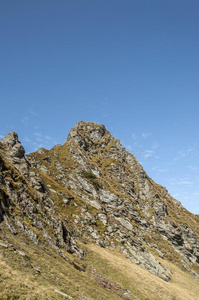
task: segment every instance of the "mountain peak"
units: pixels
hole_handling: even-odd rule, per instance
[[[20,158],[20,159],[24,157],[25,151],[24,147],[23,147],[18,139],[18,134],[16,132],[12,131],[10,131],[7,136],[6,136],[0,140],[0,143],[6,146],[6,155],[15,158]]]
[[[8,135],[1,139],[1,143],[2,143],[9,147],[13,147],[15,144],[19,142],[18,139],[18,134],[15,132],[14,131],[10,131],[8,134]]]
[[[88,122],[80,121],[71,129],[68,135],[66,142],[70,143],[70,145],[72,141],[74,142],[80,147],[87,151],[90,148],[98,143],[102,141],[105,136],[107,137],[106,142],[109,142],[111,137],[113,138],[109,132],[106,129],[104,125],[98,124],[94,122]]]
[[[24,231],[36,244],[40,240],[43,244],[54,250],[64,259],[71,262],[72,254],[82,259],[84,254],[99,246],[105,249],[114,249],[120,252],[124,259],[128,259],[129,263],[143,267],[152,274],[158,276],[166,281],[176,278],[172,273],[172,263],[178,268],[185,270],[196,278],[199,278],[199,227],[198,218],[189,212],[177,201],[171,197],[166,189],[154,182],[146,173],[133,155],[125,150],[119,141],[112,136],[105,126],[92,122],[79,121],[70,131],[64,145],[58,145],[50,150],[41,149],[24,157],[24,151],[16,133],[12,132],[1,141],[0,154],[0,221],[5,223],[4,228],[16,232]],[[86,254],[84,258],[85,267],[78,261],[78,267],[74,258],[74,266],[90,274],[90,260]],[[148,299],[154,299],[152,294]],[[92,262],[94,269],[96,263]],[[13,237],[13,245],[15,241]],[[106,297],[102,299],[110,299]]]

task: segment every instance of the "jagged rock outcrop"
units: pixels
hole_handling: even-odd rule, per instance
[[[2,139],[1,139],[0,143],[1,149],[5,150],[3,152],[4,154],[12,164],[14,164],[17,169],[26,176],[28,175],[28,171],[29,165],[28,165],[24,155],[25,155],[25,150],[24,148],[19,141],[17,133],[13,132],[9,132],[7,136]]]
[[[115,140],[113,136],[108,132],[104,126],[92,122],[86,123],[82,121],[74,126],[69,133],[64,145],[57,145],[50,150],[41,149],[24,157],[24,153],[15,134],[11,133],[1,141],[1,152],[4,156],[1,161],[1,189],[3,194],[0,209],[0,220],[7,222],[9,227],[18,228],[20,221],[17,215],[12,219],[8,214],[10,207],[10,201],[20,209],[22,215],[25,214],[32,223],[31,224],[39,229],[45,239],[57,247],[64,247],[69,251],[73,252],[81,257],[82,253],[75,240],[79,239],[85,243],[94,242],[102,247],[113,247],[120,250],[131,261],[167,281],[171,278],[171,272],[157,258],[164,258],[174,261],[197,277],[199,273],[199,223],[197,217],[190,213],[176,200],[171,197],[165,188],[155,183],[145,172],[134,156],[123,148],[119,140]],[[13,172],[17,174],[10,181],[18,184],[18,196],[15,188],[9,184],[6,175],[4,164],[7,159],[12,163]],[[22,189],[26,186],[37,194],[35,198]],[[48,235],[48,226],[53,230],[53,238]],[[18,148],[21,154],[15,156]],[[22,176],[24,181],[19,186]],[[39,212],[43,218],[37,217]]]
[[[119,224],[119,229],[116,231],[120,237],[122,231],[127,230],[128,233],[123,240],[124,245],[128,243],[128,239],[134,237],[141,243],[142,247],[145,245],[150,245],[149,240],[155,232],[162,242],[167,241],[169,247],[172,246],[174,250],[181,255],[184,261],[184,265],[193,263],[198,263],[198,230],[192,241],[192,251],[185,245],[190,244],[190,236],[183,231],[184,215],[185,209],[174,199],[169,195],[165,188],[155,184],[147,175],[137,161],[135,157],[124,149],[118,140],[114,140],[110,133],[105,130],[104,126],[93,123],[89,123],[79,122],[70,132],[65,143],[81,165],[86,167],[102,180],[106,179],[109,184],[108,188],[104,186],[97,192],[92,187],[88,188],[88,182],[81,187],[88,191],[95,198],[95,208],[98,204],[106,213],[111,213],[115,223]],[[142,264],[149,269],[146,262],[143,263],[144,259],[141,250],[139,253],[137,262]],[[161,251],[161,247],[156,242],[156,249]],[[128,250],[132,254],[132,249],[127,246],[124,251]],[[111,184],[115,184],[114,193],[112,186],[110,191]],[[190,214],[186,218],[189,224]],[[87,201],[90,197],[88,196],[83,198]],[[196,225],[195,219],[191,226]],[[131,258],[136,262],[135,255]],[[191,232],[193,230],[186,224]],[[121,238],[116,239],[121,242]],[[133,226],[132,221],[137,227]]]
[[[32,169],[30,165],[25,158],[25,151],[18,139],[16,132],[10,132],[5,138],[0,141],[0,214],[0,222],[4,221],[13,234],[18,234],[18,228],[22,229],[35,243],[41,243],[42,239],[46,241],[55,251],[64,257],[60,250],[62,248],[81,257],[83,254],[69,230],[59,214],[55,210],[53,199],[49,191],[44,182],[37,172],[38,171]]]

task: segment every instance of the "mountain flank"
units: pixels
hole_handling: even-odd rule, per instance
[[[125,150],[119,141],[112,136],[103,125],[80,121],[70,131],[64,145],[57,144],[50,150],[40,148],[35,152],[27,155],[15,132],[11,132],[0,141],[0,241],[1,269],[6,271],[0,273],[3,283],[0,294],[14,299],[62,299],[67,297],[74,299],[198,299],[199,261],[199,218],[185,209],[180,202],[173,198],[164,187],[155,183],[146,173],[133,155]],[[10,279],[14,277],[14,284],[20,293],[13,290],[10,284]],[[28,278],[21,288],[17,278]]]

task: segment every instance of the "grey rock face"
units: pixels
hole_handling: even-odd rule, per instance
[[[94,131],[92,127],[90,128],[91,134],[91,139],[95,142],[99,142],[104,135],[105,133],[105,129],[104,125],[99,125],[101,126],[98,126]]]
[[[113,245],[113,239],[122,244],[122,252],[129,253],[129,257],[137,263],[142,265],[152,273],[168,280],[170,273],[158,263],[152,253],[148,252],[143,244],[156,246],[158,256],[162,249],[157,242],[148,242],[148,238],[151,239],[153,230],[162,240],[163,245],[165,240],[168,242],[169,251],[175,251],[190,264],[194,261],[197,261],[197,251],[198,236],[191,245],[191,251],[188,251],[185,245],[190,245],[191,239],[187,230],[183,231],[181,223],[173,222],[170,215],[169,208],[173,210],[172,214],[176,214],[179,207],[183,211],[180,202],[172,198],[164,187],[154,184],[133,155],[125,151],[120,142],[114,139],[104,126],[93,123],[78,122],[70,132],[66,142],[72,154],[85,169],[93,168],[93,157],[99,156],[99,164],[95,164],[95,173],[100,178],[105,178],[105,182],[117,183],[118,190],[114,191],[105,185],[96,193],[95,189],[90,184],[86,183],[82,185],[84,191],[88,191],[86,197],[77,187],[73,186],[74,190],[88,203],[93,201],[97,204],[95,207],[102,211],[98,213],[98,218],[102,221],[108,232],[104,240],[109,241]],[[139,242],[136,247],[131,243],[131,239],[136,237]],[[109,165],[104,172],[103,164]],[[81,177],[77,181],[82,182]],[[139,243],[143,245],[140,249]],[[190,254],[191,252],[196,254]]]
[[[118,249],[131,261],[167,281],[171,278],[171,272],[159,262],[158,257],[178,259],[178,263],[191,272],[192,264],[199,264],[199,229],[196,217],[187,212],[178,201],[172,198],[164,187],[156,184],[145,172],[134,156],[124,149],[119,140],[115,140],[111,134],[103,126],[92,122],[86,123],[81,121],[70,131],[67,139],[63,146],[58,145],[49,150],[41,149],[25,158],[14,149],[17,144],[20,149],[18,138],[13,134],[3,142],[5,155],[28,181],[29,187],[33,189],[37,196],[37,203],[32,203],[30,195],[19,185],[20,197],[4,179],[1,174],[0,180],[6,187],[8,196],[22,211],[41,232],[43,237],[57,250],[62,247],[80,256],[84,255],[74,240],[74,236],[87,241],[91,241],[103,247],[113,247]],[[9,199],[6,205],[5,195],[0,207],[0,220],[3,220],[9,205]],[[23,228],[36,241],[33,228]],[[49,234],[44,223],[53,229],[54,235],[53,239]],[[7,218],[10,228],[12,227],[12,222]],[[56,207],[57,202],[63,209]],[[72,231],[68,228],[67,224],[71,225]],[[26,165],[26,172],[21,170]],[[10,156],[10,151],[16,155]],[[39,212],[42,217],[37,217]],[[0,165],[1,171],[4,167]],[[17,220],[17,225],[21,221]]]
[[[99,198],[102,203],[105,203],[109,205],[110,206],[117,207],[118,205],[118,196],[112,193],[107,190],[101,190],[100,193]]]
[[[18,137],[17,133],[13,132],[9,132],[7,136],[0,140],[0,148],[3,148],[4,150],[4,155],[8,158],[10,162],[14,164],[16,168],[22,172],[26,177],[28,174],[28,165],[24,157],[25,151],[24,147],[22,146],[18,139]]]
[[[37,171],[33,172],[30,165],[24,157],[24,149],[18,140],[17,133],[11,132],[5,138],[1,140],[0,159],[0,222],[4,221],[12,234],[17,234],[17,228],[21,228],[35,243],[38,243],[39,237],[33,228],[37,228],[44,239],[57,253],[61,254],[59,248],[64,248],[69,252],[73,253],[82,258],[83,252],[77,244],[70,231],[61,219],[61,216],[58,215],[54,208],[54,201],[47,187]],[[12,212],[13,218],[9,217],[11,211],[13,211],[13,207],[17,207],[21,215]],[[25,219],[28,218],[30,222],[29,226],[26,225]],[[20,219],[24,217],[24,222]],[[10,161],[11,165],[6,162]]]
[[[95,152],[95,149],[92,149],[95,144],[99,142],[104,136],[106,132],[104,125],[100,125],[93,122],[90,122],[88,126],[86,126],[86,133],[84,132],[85,128],[85,122],[81,121],[76,124],[70,131],[67,138],[67,143],[74,142],[81,148],[86,151],[88,150],[91,151]],[[76,151],[75,150],[72,154],[77,155]],[[110,140],[111,136],[109,133],[109,138]]]
[[[6,146],[10,147],[8,148],[12,147],[11,148],[18,143],[19,143],[18,138],[18,136],[16,132],[9,132],[7,136],[1,139],[1,143],[6,144]]]
[[[21,144],[18,139],[18,137],[17,133],[13,132],[9,132],[9,134],[0,141],[3,144],[7,146],[9,150],[10,150],[8,154],[10,157],[17,158],[23,158],[25,153],[25,149],[24,148]]]

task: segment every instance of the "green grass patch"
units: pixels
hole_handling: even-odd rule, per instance
[[[89,171],[83,171],[82,174],[86,179],[88,179],[91,184],[92,182],[92,184],[96,190],[100,190],[98,189],[102,188],[102,186],[98,181],[96,175]]]

